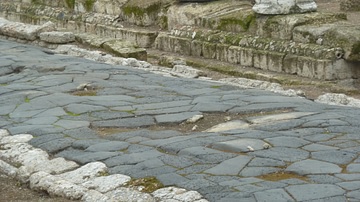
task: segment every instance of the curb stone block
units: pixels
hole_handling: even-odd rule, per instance
[[[75,42],[75,35],[71,32],[58,32],[52,31],[54,32],[44,32],[39,34],[40,40],[43,41],[50,43],[60,44],[64,44],[68,43]]]

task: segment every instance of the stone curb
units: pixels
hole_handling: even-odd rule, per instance
[[[34,137],[28,134],[20,134],[11,136],[7,130],[0,129],[0,171],[10,177],[18,180],[23,183],[28,183],[31,189],[37,191],[45,191],[50,195],[88,202],[129,201],[141,201],[148,202],[163,201],[186,202],[207,202],[197,191],[189,191],[181,188],[171,187],[162,188],[150,193],[140,192],[144,187],[126,187],[127,183],[132,179],[128,176],[119,174],[108,175],[108,168],[103,162],[94,162],[86,164],[80,167],[78,164],[72,161],[68,161],[63,158],[55,158],[51,159],[45,151],[34,147],[27,143]]]

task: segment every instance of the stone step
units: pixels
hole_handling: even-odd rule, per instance
[[[155,48],[162,51],[168,52],[172,52],[184,55],[200,57],[208,59],[214,59],[239,65],[277,72],[288,73],[306,77],[327,80],[331,80],[353,78],[360,76],[355,64],[349,63],[342,59],[344,52],[341,48],[335,48],[328,46],[290,41],[255,37],[226,32],[199,30],[188,26],[183,29],[175,30],[171,32],[160,32],[155,42]]]
[[[137,45],[129,41],[119,40],[121,39],[107,38],[103,38],[93,34],[82,33],[84,34],[76,34],[76,40],[80,43],[91,47],[92,48],[103,49],[108,52],[114,54],[115,56],[127,58],[137,58],[135,59],[146,61],[147,59],[147,52],[145,48],[140,48],[136,46]]]
[[[336,22],[342,21],[346,21],[346,14],[342,13],[328,13],[315,12],[311,13],[300,14],[278,15],[269,15],[259,16],[256,20],[256,35],[267,38],[279,39],[284,40],[293,40],[293,31],[296,27],[304,25],[311,25],[318,26],[322,24],[330,24]]]
[[[26,9],[30,12],[17,12],[16,6],[5,3],[4,4],[0,3],[0,7],[6,8],[7,13],[0,12],[0,17],[5,17],[10,20],[29,24],[40,25],[50,21],[56,24],[57,29],[62,29],[74,32],[82,33],[86,32],[87,33],[96,34],[101,37],[110,37],[130,41],[143,48],[151,47],[158,33],[159,32],[153,30],[135,26],[131,27],[125,27],[116,20],[118,16],[96,13],[77,13],[71,12],[65,8],[55,8],[47,6],[30,5],[29,6],[21,9]],[[23,3],[22,6],[26,6]]]
[[[334,24],[312,25],[305,25],[296,27],[293,32],[293,37],[294,41],[305,43],[313,43],[330,46],[338,46],[343,48],[345,52],[344,56],[343,56],[345,60],[352,61],[360,61],[360,27],[352,24],[346,23],[332,23]]]
[[[238,1],[214,1],[202,4],[178,4],[172,5],[169,9],[167,14],[168,22],[168,26],[170,30],[180,25],[184,25],[197,26],[203,28],[219,30],[239,32],[247,32],[254,23],[255,17],[255,13],[252,11],[250,2],[246,0],[240,0]]]

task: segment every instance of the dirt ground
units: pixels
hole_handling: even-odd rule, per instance
[[[9,202],[68,202],[72,201],[62,198],[57,198],[51,197],[45,193],[37,192],[30,190],[27,185],[22,185],[15,180],[9,178],[5,176],[0,174],[0,201]],[[320,95],[325,93],[330,92],[342,91],[342,89],[337,89],[330,85],[312,85],[310,81],[310,85],[289,85],[284,87],[286,88],[299,89],[303,90],[306,94],[308,98],[313,99]],[[340,8],[339,3],[342,0],[315,0],[318,5],[318,11],[325,12],[340,12]],[[349,21],[360,26],[360,12],[347,12],[348,18]],[[208,76],[215,79],[219,78],[228,77],[220,73],[211,71],[207,71]],[[176,127],[181,131],[185,132],[191,130],[193,126],[185,125],[181,125],[179,126],[170,126],[175,128]],[[360,99],[360,95],[359,91],[354,91],[350,89],[347,94]],[[223,119],[234,118],[240,118],[235,115],[222,114]],[[200,126],[197,130],[201,130],[206,129],[207,125],[202,125],[200,121],[200,123],[196,123]],[[202,122],[207,123],[211,120],[211,116],[207,116]],[[161,129],[161,126],[159,126],[154,130]]]
[[[29,189],[27,185],[22,185],[16,181],[7,177],[8,176],[0,175],[0,201],[3,202],[71,202],[71,200],[69,200],[62,198],[55,197],[51,197],[46,193],[36,192]]]

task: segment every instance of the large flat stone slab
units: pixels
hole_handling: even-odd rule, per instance
[[[294,172],[301,175],[316,174],[331,174],[340,173],[342,170],[342,168],[335,164],[320,161],[308,159],[302,161],[296,162],[290,165],[286,170],[286,171],[290,172]]]
[[[147,54],[146,49],[142,48],[137,48],[132,44],[128,42],[120,40],[112,40],[104,43],[102,46],[106,51],[108,51],[116,56],[126,58],[137,58],[135,59],[146,61],[147,59]]]
[[[238,175],[241,170],[245,167],[252,158],[247,156],[240,156],[224,161],[218,165],[203,172],[215,175]]]
[[[338,186],[329,184],[306,184],[304,185],[295,185],[284,188],[298,201],[303,201],[320,199],[324,199],[329,197],[340,196],[342,195],[346,192]]]
[[[211,148],[223,151],[230,152],[246,152],[260,150],[264,149],[264,144],[266,144],[267,143],[263,141],[258,139],[250,139],[244,138],[242,139],[232,140],[230,141],[220,142],[212,144]]]
[[[239,129],[246,128],[250,125],[249,124],[243,121],[239,120],[233,120],[235,121],[231,121],[219,124],[212,127],[204,131],[205,132],[221,132],[226,131]]]

